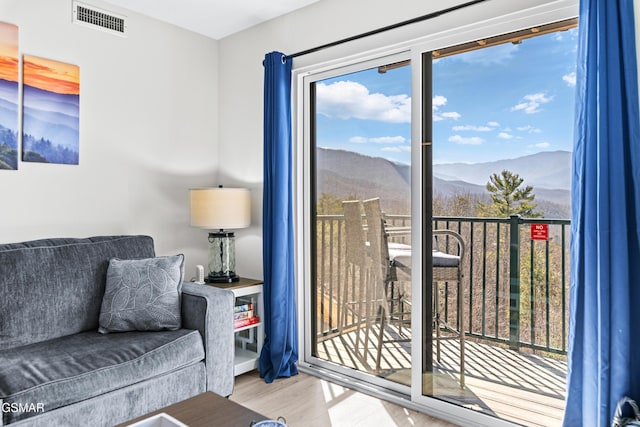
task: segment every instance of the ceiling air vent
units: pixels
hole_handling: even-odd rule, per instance
[[[122,36],[126,36],[126,17],[85,4],[79,2],[73,1],[73,22],[85,26]]]

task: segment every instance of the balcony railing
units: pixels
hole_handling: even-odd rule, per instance
[[[464,303],[464,326],[467,336],[508,345],[512,349],[527,348],[566,355],[567,343],[569,292],[569,258],[570,220],[528,219],[513,216],[509,218],[434,217],[433,228],[454,230],[462,235],[467,245],[463,271],[462,296]],[[345,260],[345,238],[343,217],[339,215],[322,215],[317,217],[317,257],[316,274],[318,314],[316,328],[319,338],[328,337],[357,321],[344,312],[346,295],[357,295],[357,283]],[[445,284],[443,295],[443,313],[449,323],[457,323],[457,286]],[[389,226],[410,226],[410,216],[387,215],[386,220]],[[544,223],[548,227],[546,240],[532,240],[531,227]],[[406,244],[408,237],[401,237]]]

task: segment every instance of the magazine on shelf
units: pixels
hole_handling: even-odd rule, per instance
[[[248,311],[243,311],[234,313],[234,320],[238,320],[250,318],[254,317],[254,311],[252,310],[246,310]]]
[[[234,307],[234,313],[244,312],[248,311],[253,310],[253,303],[251,302],[247,302],[249,303],[243,303]]]
[[[249,318],[244,319],[234,320],[234,328],[236,329],[252,325],[258,323],[259,321],[258,317],[254,316]]]

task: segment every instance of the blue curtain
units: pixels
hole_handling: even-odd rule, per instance
[[[265,340],[259,363],[260,375],[268,384],[278,377],[289,377],[298,373],[296,363],[298,359],[297,324],[295,299],[292,186],[291,89],[291,79],[292,59],[279,52],[273,52],[266,55],[263,64],[265,69],[264,88],[264,179],[263,202],[263,236],[264,306]]]
[[[617,401],[624,395],[640,399],[640,177],[640,150],[638,100],[637,63],[635,44],[633,0],[581,0],[580,7],[576,103],[576,122],[572,185],[572,269],[567,403],[564,426],[609,426]]]

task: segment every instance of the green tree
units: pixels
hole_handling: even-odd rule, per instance
[[[533,218],[542,217],[544,212],[536,211],[537,204],[534,201],[533,187],[529,185],[522,186],[524,179],[517,174],[507,170],[502,170],[501,174],[495,173],[491,175],[486,187],[490,194],[491,204],[480,203],[480,212],[486,216],[507,217],[514,214],[518,214],[524,217]]]

